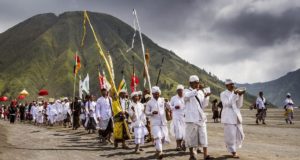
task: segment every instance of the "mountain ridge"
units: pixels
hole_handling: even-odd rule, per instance
[[[16,97],[21,90],[25,88],[31,93],[29,98],[36,97],[39,89],[48,89],[51,97],[72,96],[73,88],[73,74],[72,74],[75,52],[77,51],[82,60],[82,67],[79,72],[84,77],[86,73],[90,73],[90,80],[91,92],[99,96],[99,88],[97,82],[98,71],[97,66],[101,63],[101,71],[104,67],[103,62],[99,59],[99,55],[95,46],[95,42],[89,27],[87,27],[87,37],[83,48],[79,48],[82,37],[83,11],[62,12],[59,16],[52,13],[41,14],[32,17],[14,26],[1,34],[0,35],[0,53],[1,57],[6,57],[5,60],[0,61],[0,68],[2,71],[0,74],[0,94],[12,97]],[[142,85],[143,59],[141,51],[141,46],[138,35],[135,37],[135,48],[126,54],[126,50],[131,47],[132,37],[134,30],[131,26],[116,18],[110,15],[103,13],[88,12],[92,24],[104,50],[110,53],[113,60],[116,78],[114,82],[118,85],[122,77],[121,72],[123,69],[127,86],[130,82],[130,78],[133,63],[135,64],[136,72],[140,79],[139,89],[143,89]],[[171,51],[163,48],[146,36],[142,34],[145,47],[149,49],[150,53],[150,62],[149,71],[153,85],[156,80],[162,57],[166,57],[163,65],[161,77],[159,85],[162,89],[165,96],[170,97],[175,94],[176,86],[178,83],[188,86],[188,77],[193,74],[197,74],[204,83],[212,88],[213,98],[218,98],[220,92],[225,89],[222,81],[196,66],[187,62]],[[247,99],[249,100],[248,104],[253,101],[253,97],[249,95]],[[136,61],[131,60],[133,55]]]

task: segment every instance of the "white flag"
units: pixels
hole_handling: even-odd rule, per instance
[[[90,93],[89,86],[89,76],[87,73],[87,75],[83,82],[82,83],[82,90],[86,92],[88,95]]]
[[[81,76],[79,74],[79,98],[82,99],[83,98],[82,95],[83,95],[82,88],[82,83],[83,83],[81,79]]]

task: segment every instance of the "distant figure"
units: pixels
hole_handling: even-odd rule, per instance
[[[262,121],[262,124],[267,124],[265,123],[266,113],[267,110],[266,105],[267,105],[265,97],[263,97],[263,93],[262,91],[258,93],[260,94],[259,95],[256,100],[256,106],[257,110],[256,119],[256,124],[259,124],[259,121]]]
[[[217,106],[219,107],[217,108],[220,108],[219,118],[221,119],[221,118],[223,107],[222,101],[220,101]]]
[[[284,103],[285,114],[286,120],[285,118],[287,125],[288,123],[293,124],[292,120],[293,118],[293,106],[294,104],[292,98],[291,100],[291,95],[292,94],[288,93],[287,94],[286,98],[287,97]]]
[[[241,148],[245,135],[244,134],[242,124],[242,116],[240,110],[240,109],[243,105],[243,95],[246,91],[241,91],[235,90],[234,84],[231,79],[226,79],[225,83],[227,90],[223,91],[220,95],[220,96],[223,106],[222,116],[221,121],[224,125],[224,137],[227,150],[232,154],[232,158],[239,158],[238,154],[237,153],[237,148]]]
[[[92,130],[92,133],[95,133],[96,129],[96,101],[95,103],[92,99],[92,96],[88,95],[86,97],[87,101],[85,105],[85,111],[87,115],[86,116],[87,118],[85,122],[85,126],[88,131],[89,135],[90,134]]]
[[[3,115],[4,112],[3,111],[4,106],[3,104],[0,108],[0,118],[1,120],[4,116]]]
[[[218,108],[218,104],[217,106],[218,100],[216,99],[212,101],[212,107],[213,117],[212,117],[214,121],[214,123],[218,123],[219,113]]]
[[[70,109],[71,107],[73,117],[71,118],[73,118],[72,123],[73,121],[72,126],[73,130],[77,130],[80,126],[80,118],[81,106],[81,102],[79,102],[79,98],[77,97],[75,97],[75,101],[70,104]]]
[[[13,124],[14,124],[16,117],[17,110],[16,106],[15,101],[12,101],[10,107],[8,108],[9,114],[10,123]]]
[[[20,121],[23,122],[25,121],[25,106],[22,104],[19,105],[20,109],[19,107],[20,115]],[[27,104],[26,103],[26,105],[27,105]]]

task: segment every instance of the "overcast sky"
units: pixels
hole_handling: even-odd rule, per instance
[[[0,0],[0,33],[22,21],[36,14],[52,12],[59,14],[67,11],[82,10],[86,9],[91,11],[107,13],[112,15],[132,25],[133,18],[132,13],[133,7],[137,10],[142,29],[145,34],[161,46],[167,49],[172,50],[182,58],[216,75],[222,80],[230,78],[237,82],[242,83],[264,82],[275,79],[289,72],[300,68],[300,0],[117,0],[5,0]]]

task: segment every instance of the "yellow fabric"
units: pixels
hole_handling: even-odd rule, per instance
[[[113,131],[114,139],[123,139],[123,122],[114,122],[114,127]]]
[[[93,27],[89,18],[87,11],[84,11],[84,18],[83,27],[84,31],[83,32],[83,36],[81,44],[83,46],[86,34],[86,30],[85,25],[87,21],[93,34],[94,38],[96,42],[96,46],[98,49],[99,54],[100,56],[104,61],[106,68],[108,71],[110,79],[112,99],[112,108],[114,117],[117,114],[122,111],[122,108],[120,104],[118,94],[117,96],[117,91],[116,86],[114,80],[113,70],[111,65],[112,65],[109,61],[102,48]],[[125,126],[126,132],[130,139],[130,134],[129,132],[127,122],[126,124],[125,119],[123,122],[114,122],[114,135],[115,139],[123,139],[124,136],[122,130],[123,132],[123,126]],[[121,124],[125,124],[126,125],[123,125]]]
[[[121,109],[119,99],[114,100],[113,98],[112,103],[112,104],[113,115],[114,113],[113,117],[114,116],[120,112],[122,111],[122,107]]]

